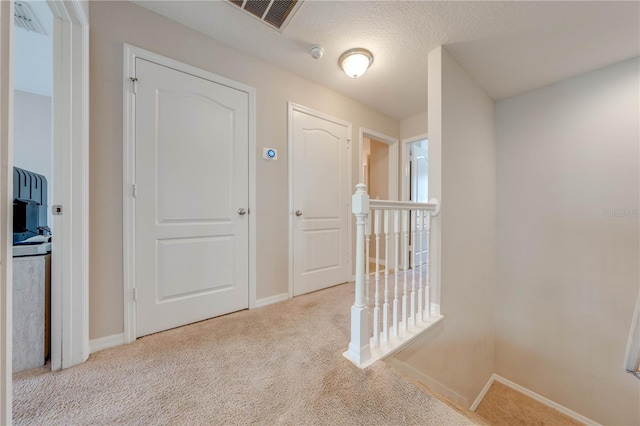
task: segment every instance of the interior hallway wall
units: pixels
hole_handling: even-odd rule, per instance
[[[461,404],[470,406],[494,371],[493,302],[496,276],[496,236],[496,162],[495,111],[494,102],[443,47],[429,53],[428,87],[429,91],[428,127],[429,131],[429,195],[441,200],[441,214],[432,220],[432,237],[431,248],[434,252],[432,279],[441,282],[441,312],[445,317],[444,322],[393,357],[419,379]],[[438,247],[441,246],[441,258],[437,259]]]
[[[52,228],[52,220],[51,211],[53,187],[52,174],[52,102],[51,97],[18,90],[14,90],[14,166],[43,175],[47,180],[48,226]]]
[[[420,113],[408,118],[401,121],[400,126],[400,138],[403,139],[410,138],[421,135],[427,133],[428,121],[428,115],[427,111],[422,112],[424,113]]]
[[[369,142],[364,144],[369,146],[369,161],[368,168],[369,176],[368,180],[369,182],[368,193],[371,199],[389,200],[389,145],[370,138],[363,138]],[[376,252],[375,236],[372,234],[370,241],[370,255],[369,260],[375,259],[376,255],[381,262],[384,262],[386,251],[384,245],[384,237],[380,237],[379,250]],[[375,221],[372,216],[371,223],[371,233],[375,232],[374,225]],[[383,231],[383,216],[380,216],[381,232]],[[389,263],[393,264],[393,259],[389,259]],[[393,256],[392,252],[390,249],[390,256]]]
[[[639,230],[640,60],[636,58],[497,103],[498,165],[498,277],[496,293],[496,372],[501,375],[602,424],[640,424],[640,381],[623,371],[625,351],[639,285]]]
[[[257,298],[261,299],[286,293],[288,284],[288,225],[289,221],[287,179],[287,100],[351,122],[354,133],[361,126],[396,138],[399,134],[399,122],[346,97],[264,61],[252,57],[177,23],[129,2],[91,1],[90,6],[90,103],[90,224],[91,228],[90,257],[90,339],[123,333],[122,204],[122,131],[123,43],[131,44],[254,87],[256,91],[257,140],[256,145],[257,204],[251,214],[257,214]],[[279,149],[279,161],[266,161],[261,158],[262,146]],[[358,154],[352,152],[352,183],[355,188],[359,174]]]
[[[389,200],[389,145],[372,139],[370,140],[369,184],[370,182],[369,194],[372,199],[378,198],[382,200]]]

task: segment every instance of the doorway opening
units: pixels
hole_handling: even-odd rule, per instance
[[[383,134],[369,129],[360,128],[360,166],[359,181],[367,185],[367,191],[371,199],[390,200],[398,201],[398,139]],[[378,252],[378,263],[383,270],[386,266],[384,261],[385,255],[384,248]],[[396,262],[394,253],[389,253],[388,263],[392,265]],[[373,247],[374,241],[371,241],[370,253],[375,253]],[[369,262],[375,265],[376,259],[370,257]]]
[[[363,140],[363,155],[364,161],[363,165],[364,173],[364,182],[367,187],[369,195],[371,199],[376,199],[389,200],[389,145],[370,138],[366,136]]]
[[[428,202],[429,198],[428,189],[428,140],[426,139],[409,144],[409,178],[409,201],[424,203]]]
[[[51,226],[60,237],[52,240],[51,279],[51,370],[58,370],[84,362],[89,356],[88,321],[88,78],[88,6],[80,0],[36,2],[50,9],[52,17],[52,72],[51,125],[52,141],[52,203],[60,206]],[[2,314],[0,321],[1,349],[0,389],[3,396],[0,400],[0,424],[11,424],[11,399],[13,335],[12,323],[13,259],[12,239],[13,235],[13,196],[14,128],[13,75],[15,16],[15,2],[0,2],[0,62],[2,70],[0,97],[0,152],[3,166],[0,171],[0,191],[3,199],[0,220],[4,232],[0,232],[0,240],[3,248],[0,252],[0,302]]]
[[[17,1],[15,7],[13,50],[14,54],[13,69],[14,80],[13,95],[13,189],[13,251],[13,282],[12,369],[14,373],[46,365],[51,353],[51,261],[53,222],[50,207],[54,198],[53,169],[52,99],[53,91],[53,16],[48,4],[40,1]]]
[[[428,180],[428,140],[426,135],[422,135],[409,139],[403,140],[402,175],[402,200],[420,203],[425,203],[429,202]],[[409,252],[402,255],[409,255],[409,264],[411,268],[416,263],[419,253],[414,253],[414,241],[411,241],[411,236],[410,234]],[[427,244],[425,239],[422,244]]]
[[[422,134],[411,138],[403,139],[402,143],[401,178],[401,200],[405,201],[428,202],[428,138],[426,134]],[[414,154],[418,162],[417,166],[415,163]]]

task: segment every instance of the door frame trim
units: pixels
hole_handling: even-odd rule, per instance
[[[90,355],[89,344],[89,142],[89,21],[87,5],[81,0],[66,2],[58,0],[48,2],[52,15],[60,21],[54,24],[53,71],[52,123],[53,129],[53,203],[64,206],[64,215],[53,217],[54,230],[59,229],[63,239],[53,238],[51,290],[51,370],[68,368],[86,361]]]
[[[409,191],[409,186],[408,182],[411,177],[409,173],[409,152],[408,145],[417,142],[424,140],[428,141],[428,137],[427,133],[423,133],[409,138],[402,139],[401,144],[402,151],[401,168],[401,201],[409,201],[410,196]]]
[[[226,86],[248,94],[249,108],[248,112],[249,118],[248,176],[249,186],[249,251],[248,267],[249,281],[249,296],[248,305],[250,309],[256,308],[256,219],[257,215],[256,200],[256,115],[255,88],[226,78],[213,73],[126,43],[123,46],[123,186],[123,291],[124,317],[124,343],[133,342],[136,338],[136,314],[133,293],[135,285],[135,202],[132,191],[135,180],[135,99],[131,77],[135,77],[135,59],[139,58]]]
[[[54,196],[54,202],[64,205],[65,213],[59,233],[64,241],[59,256],[64,263],[63,280],[52,281],[51,321],[52,369],[66,368],[84,362],[89,357],[88,254],[88,180],[89,160],[88,156],[89,132],[89,37],[88,4],[82,0],[53,0],[47,2],[53,16],[60,19],[61,43],[53,50],[54,65],[63,68],[67,74],[54,79],[53,88],[62,100],[60,104],[54,99],[53,109],[58,108],[61,114],[53,118],[52,125],[61,127],[54,142],[54,151],[68,168],[63,175],[64,180],[54,184],[56,189],[62,187],[64,192]],[[12,58],[13,42],[13,2],[0,2],[0,65],[2,69],[0,81],[0,196],[5,202],[0,212],[0,380],[0,424],[10,424],[12,413],[12,270],[12,210],[8,206],[12,206],[13,147],[12,124],[13,108]]]
[[[291,299],[294,294],[294,264],[293,260],[295,254],[293,249],[294,241],[294,217],[293,194],[293,169],[294,165],[293,150],[293,113],[297,111],[347,127],[347,140],[348,144],[347,151],[347,194],[350,194],[352,190],[352,165],[353,157],[352,153],[353,149],[352,136],[352,123],[341,119],[289,101],[287,104],[287,147],[288,157],[287,161],[288,173],[288,191],[289,205],[288,214],[289,218],[288,259],[288,295]],[[352,220],[348,220],[347,236],[348,236],[346,251],[347,261],[351,265],[351,252],[353,241]],[[352,275],[352,267],[349,266],[346,281],[350,280]],[[351,197],[347,196],[347,205],[350,207],[351,203]]]
[[[368,128],[359,127],[359,142],[358,151],[359,165],[358,163],[359,170],[358,175],[359,183],[364,183],[364,158],[363,154],[364,148],[364,138],[367,137],[377,142],[383,143],[388,146],[388,200],[398,201],[398,178],[399,172],[398,165],[399,143],[399,139]],[[367,193],[370,194],[370,188],[367,186]],[[390,262],[394,255],[390,254]]]
[[[13,36],[14,2],[0,2],[0,156],[0,193],[2,209],[0,211],[0,338],[0,424],[11,424],[12,416],[12,265],[12,235],[12,210],[7,206],[12,206],[13,198],[12,182],[13,178],[13,80],[13,62],[12,58],[13,44]]]

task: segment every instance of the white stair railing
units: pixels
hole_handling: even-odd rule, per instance
[[[384,200],[370,200],[364,184],[358,184],[352,199],[352,210],[356,218],[356,236],[355,301],[351,309],[351,341],[344,355],[359,367],[363,368],[393,353],[442,320],[438,305],[431,297],[432,292],[439,295],[438,283],[431,283],[431,217],[439,214],[440,206],[438,200],[433,199],[428,203],[401,202]],[[375,265],[372,281],[370,275],[371,254]],[[393,245],[393,257],[390,256],[391,245]],[[410,237],[413,249],[410,254]],[[385,253],[380,252],[381,243]],[[373,254],[370,245],[375,245]]]

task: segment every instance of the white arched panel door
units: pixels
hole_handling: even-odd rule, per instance
[[[248,198],[248,183],[249,99],[245,92],[142,59],[136,58],[137,91],[136,96],[135,164],[136,176],[135,234],[136,336],[141,336],[235,311],[248,307],[248,247],[249,241]]]
[[[293,294],[299,295],[349,281],[351,275],[348,249],[350,212],[349,207],[350,194],[349,189],[349,160],[348,156],[351,130],[350,124],[304,109],[294,107],[291,113],[291,137],[290,145],[292,160],[292,174],[293,266]]]

